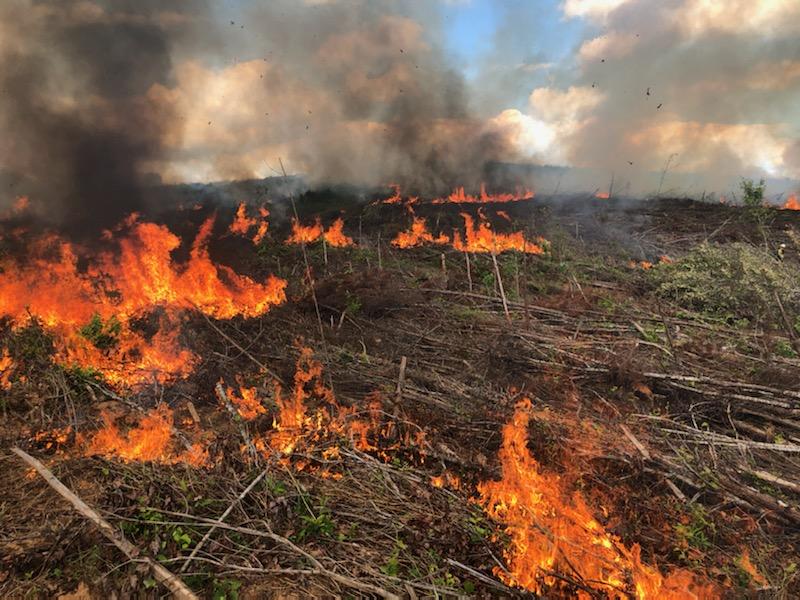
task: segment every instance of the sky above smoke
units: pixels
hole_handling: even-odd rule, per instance
[[[5,0],[0,7],[0,159],[4,198],[17,189],[31,190],[50,200],[50,212],[58,219],[114,218],[141,205],[145,186],[157,178],[170,182],[246,178],[277,174],[280,158],[289,172],[306,174],[312,182],[399,183],[423,191],[479,182],[486,161],[530,162],[574,167],[616,177],[634,189],[647,190],[663,168],[695,178],[694,186],[723,189],[740,176],[800,178],[800,8],[798,0],[443,0],[226,0]]]

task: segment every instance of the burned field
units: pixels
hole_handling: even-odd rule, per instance
[[[129,220],[94,242],[74,242],[30,230],[19,215],[8,221],[2,241],[2,357],[0,591],[4,597],[161,597],[165,594],[220,598],[374,597],[791,598],[799,594],[800,350],[800,212],[777,209],[755,213],[739,207],[690,201],[531,197],[524,191],[501,197],[446,197],[439,202],[396,195],[357,202],[316,191],[289,201],[216,210],[204,205]],[[35,458],[131,546],[121,552],[11,447]]]

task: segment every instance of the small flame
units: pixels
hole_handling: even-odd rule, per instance
[[[784,204],[782,208],[788,210],[800,210],[800,203],[796,194],[792,194],[787,200],[785,204]]]
[[[435,237],[431,234],[427,227],[427,223],[425,218],[416,216],[411,210],[412,216],[412,223],[409,229],[398,233],[391,244],[399,248],[405,249],[422,245],[426,243],[437,245],[445,245],[450,243],[450,238],[444,234],[440,234]]]
[[[10,379],[13,372],[14,362],[9,353],[7,348],[4,348],[2,356],[0,356],[0,389],[6,390],[11,387],[11,383]]]
[[[337,218],[325,232],[324,237],[327,243],[334,247],[346,247],[355,245],[353,239],[343,233],[344,223],[342,218]]]
[[[610,193],[608,192],[601,192],[599,191],[594,194],[595,198],[602,199],[609,199],[610,197]]]
[[[259,211],[260,219],[247,217],[247,205],[243,202],[239,204],[234,220],[228,230],[233,234],[247,237],[252,228],[256,226],[256,233],[249,239],[256,245],[262,241],[268,230],[269,224],[267,220],[270,212],[265,208],[260,206]]]
[[[500,203],[513,202],[533,199],[535,194],[532,190],[526,189],[518,189],[513,193],[499,193],[493,194],[487,193],[485,183],[482,183],[480,187],[480,193],[476,196],[466,193],[464,187],[458,187],[451,192],[448,196],[432,200],[433,204],[453,203],[462,204],[485,203]]]
[[[246,388],[240,386],[238,395],[231,387],[227,387],[227,395],[241,417],[246,420],[252,420],[262,414],[266,414],[266,409],[261,402],[257,395],[257,387]]]
[[[143,417],[137,426],[123,434],[109,413],[104,411],[101,415],[105,426],[94,434],[88,444],[87,455],[98,455],[117,458],[127,461],[154,462],[169,464],[183,463],[193,466],[204,466],[208,464],[208,451],[200,444],[193,444],[190,449],[180,453],[173,452],[173,413],[169,407],[162,404]]]
[[[478,485],[479,501],[489,516],[504,524],[510,543],[504,554],[509,570],[496,569],[496,574],[507,584],[521,587],[539,594],[557,590],[564,582],[554,574],[576,572],[584,584],[615,599],[634,597],[640,599],[716,598],[718,594],[712,585],[699,580],[690,572],[683,570],[672,571],[665,578],[657,569],[641,562],[639,545],[627,549],[617,537],[607,532],[595,518],[583,496],[578,492],[570,494],[558,475],[545,473],[528,449],[528,427],[531,416],[531,401],[524,399],[518,403],[512,420],[504,426],[499,457],[503,477],[498,481],[487,481]]]
[[[769,586],[769,582],[767,580],[758,570],[753,564],[750,558],[749,549],[744,548],[738,562],[739,566],[749,575],[753,582],[763,587]]]
[[[337,218],[326,231],[317,216],[313,225],[303,225],[293,218],[292,221],[292,233],[285,243],[288,244],[309,244],[324,238],[327,243],[334,247],[345,247],[354,245],[353,239],[345,235],[343,231],[344,223],[341,218]]]

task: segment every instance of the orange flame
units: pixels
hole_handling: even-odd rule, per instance
[[[240,386],[238,396],[231,387],[227,387],[227,395],[241,417],[246,420],[253,420],[261,414],[266,414],[266,409],[257,396],[257,390],[255,387],[247,388]]]
[[[11,386],[10,378],[13,372],[14,362],[9,354],[8,349],[4,348],[2,356],[0,356],[0,389],[8,390]]]
[[[535,194],[532,190],[526,189],[518,189],[513,193],[501,193],[491,194],[487,193],[485,183],[481,183],[479,195],[474,196],[465,192],[464,186],[455,188],[447,197],[433,199],[432,204],[455,203],[461,204],[484,203],[500,203],[520,201],[533,199]]]
[[[540,238],[538,243],[531,242],[525,239],[523,232],[517,232],[506,234],[493,231],[490,224],[483,215],[479,215],[480,221],[477,225],[471,215],[460,213],[465,223],[465,240],[462,240],[459,232],[454,233],[453,246],[458,250],[466,252],[493,253],[497,254],[512,250],[533,254],[544,254],[543,246],[544,240]]]
[[[273,430],[266,436],[257,436],[254,441],[256,448],[268,456],[271,450],[283,455],[287,462],[300,446],[307,455],[318,446],[324,446],[321,452],[322,458],[329,463],[340,458],[339,443],[345,441],[360,451],[376,453],[380,458],[389,461],[393,451],[403,448],[416,450],[421,458],[424,438],[419,431],[413,436],[408,432],[401,436],[391,420],[382,428],[382,402],[378,393],[371,394],[364,400],[367,405],[366,418],[360,418],[356,406],[343,406],[338,403],[332,389],[323,382],[322,365],[315,359],[311,348],[301,348],[296,367],[291,393],[284,393],[280,386],[275,384],[275,401],[278,407],[278,412],[273,421]],[[294,467],[300,470],[313,470],[307,458],[293,460]],[[335,478],[342,476],[328,469],[320,475]]]
[[[127,234],[118,239],[118,253],[105,252],[94,258],[85,270],[78,269],[79,252],[69,243],[54,235],[45,235],[33,241],[24,264],[10,258],[2,263],[4,274],[0,284],[0,314],[11,318],[16,326],[24,325],[32,315],[56,333],[57,357],[63,362],[97,369],[113,382],[131,385],[149,380],[155,371],[160,379],[184,375],[192,370],[194,355],[179,347],[177,326],[179,311],[198,310],[211,317],[222,319],[259,316],[285,300],[285,281],[272,276],[262,285],[225,267],[212,262],[207,247],[214,223],[213,216],[202,225],[191,248],[188,262],[179,266],[173,261],[172,254],[182,242],[164,226],[145,222],[139,223],[133,215],[126,222]],[[80,330],[97,318],[104,323],[115,320],[118,327],[116,343],[103,348],[95,346]],[[157,309],[164,311],[160,330],[148,340],[131,329],[130,322]]]
[[[599,191],[594,194],[596,198],[601,199],[609,199],[610,197],[610,193],[608,192],[599,192]]]
[[[288,244],[309,244],[324,238],[327,243],[334,247],[345,247],[354,245],[354,241],[343,233],[344,222],[341,218],[337,218],[326,231],[317,216],[313,225],[303,225],[293,218],[292,221],[292,233],[285,243]]]
[[[496,569],[496,573],[504,582],[541,594],[567,585],[554,575],[575,573],[584,585],[619,600],[633,595],[639,599],[715,598],[719,596],[713,585],[699,580],[690,572],[683,570],[671,571],[665,578],[657,569],[642,562],[638,544],[627,549],[617,537],[607,532],[595,518],[583,496],[578,492],[569,494],[559,476],[544,472],[527,447],[531,405],[527,398],[518,403],[512,420],[504,426],[502,446],[499,452],[502,474],[500,481],[488,481],[478,485],[479,500],[489,516],[504,524],[510,542],[504,554],[509,570]],[[580,591],[579,597],[590,598],[589,594]]]
[[[346,247],[355,245],[353,239],[344,234],[343,229],[344,223],[342,218],[337,218],[326,231],[324,235],[326,242],[333,247]]]
[[[787,200],[785,204],[784,204],[782,208],[788,210],[800,210],[800,203],[796,194],[792,194]]]
[[[260,206],[259,211],[261,219],[251,218],[247,216],[247,205],[243,202],[239,204],[234,220],[229,227],[229,231],[233,234],[247,237],[248,233],[253,227],[257,227],[256,232],[251,239],[254,244],[259,244],[265,236],[268,230],[269,224],[267,220],[270,212],[265,208]]]
[[[392,240],[391,244],[399,248],[405,249],[422,245],[428,243],[439,245],[444,245],[450,243],[450,238],[444,234],[440,234],[435,238],[427,228],[427,223],[425,218],[414,215],[412,210],[412,224],[408,230],[399,232],[396,237]]]
[[[305,226],[300,223],[294,218],[292,220],[292,235],[286,240],[286,244],[307,244],[312,243],[319,239],[323,234],[323,229],[319,217],[317,217],[313,225]]]
[[[118,458],[127,461],[141,461],[171,464],[183,463],[193,466],[204,466],[208,464],[208,451],[201,444],[195,444],[188,450],[178,453],[172,450],[173,412],[167,405],[160,405],[141,419],[138,426],[123,434],[109,413],[102,412],[104,427],[94,434],[87,447],[87,455],[99,455]]]
[[[769,582],[767,580],[758,570],[753,564],[750,558],[749,549],[744,548],[738,562],[739,566],[748,574],[753,582],[763,587],[769,586]]]

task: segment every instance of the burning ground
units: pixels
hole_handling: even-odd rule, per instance
[[[531,597],[642,598],[795,597],[800,590],[797,572],[800,427],[798,294],[799,213],[793,210],[749,211],[725,204],[672,200],[636,201],[588,196],[542,197],[526,190],[492,192],[483,188],[425,198],[393,189],[361,201],[342,191],[313,191],[297,197],[225,206],[187,203],[183,209],[129,217],[93,240],[75,241],[37,229],[25,221],[26,202],[17,204],[3,231],[0,307],[3,317],[1,371],[3,447],[17,446],[39,459],[144,555],[166,567],[200,597]],[[158,597],[164,591],[144,562],[127,559],[15,455],[4,451],[0,473],[5,494],[0,505],[0,589],[4,597],[54,597],[83,589],[84,597]]]

